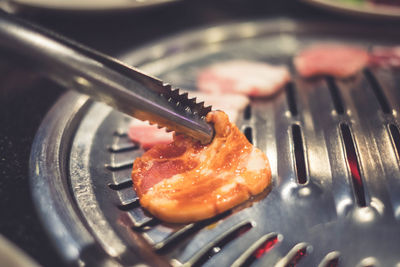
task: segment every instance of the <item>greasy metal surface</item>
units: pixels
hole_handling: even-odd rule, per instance
[[[302,0],[304,2],[323,8],[333,11],[339,12],[350,15],[367,16],[373,18],[381,18],[400,19],[400,9],[398,5],[377,2],[368,0],[355,2],[349,1],[320,0]]]
[[[84,226],[82,232],[90,237],[87,242],[93,246],[98,245],[104,253],[113,259],[113,264],[128,265],[142,263],[153,265],[170,264],[174,265],[235,266],[337,266],[396,266],[400,264],[398,238],[400,234],[400,169],[395,137],[389,129],[399,127],[400,89],[400,72],[379,69],[365,71],[352,78],[338,81],[331,78],[301,79],[295,75],[292,84],[273,98],[252,100],[250,110],[243,115],[239,128],[251,128],[253,143],[268,155],[272,167],[273,185],[257,198],[210,220],[186,225],[172,225],[160,222],[141,208],[135,193],[131,188],[130,170],[133,160],[142,153],[140,146],[129,141],[125,135],[130,119],[100,104],[90,104],[80,117],[73,114],[51,113],[39,134],[32,152],[33,189],[38,207],[43,219],[50,214],[53,218],[45,222],[63,254],[66,245],[73,247],[81,261],[86,261],[85,244],[79,239],[72,245],[55,234],[60,227],[68,234],[68,229],[76,230],[74,223]],[[399,42],[386,33],[370,35],[373,29],[366,29],[278,20],[219,27],[179,36],[123,56],[124,60],[183,88],[196,89],[195,80],[197,71],[213,62],[236,58],[265,61],[290,65],[292,56],[305,45],[318,41],[337,41],[362,45],[389,44],[384,36],[390,36],[392,42]],[[78,95],[55,105],[62,110],[82,100]],[[44,140],[56,132],[60,133],[53,139],[68,148],[70,152],[55,149],[52,139],[42,145]],[[66,116],[80,122],[62,128],[56,123]],[[364,194],[360,196],[354,167],[357,162]],[[61,192],[74,200],[58,200],[53,196]],[[299,181],[297,174],[304,168],[305,181]],[[62,180],[52,181],[54,172],[62,174]],[[57,183],[69,184],[70,191],[59,187]],[[350,136],[342,136],[346,126],[350,131]],[[71,214],[75,220],[60,221]],[[357,161],[347,162],[354,153]],[[51,152],[55,153],[53,158],[45,157]],[[88,253],[95,257],[99,251]],[[304,156],[295,155],[303,150]]]

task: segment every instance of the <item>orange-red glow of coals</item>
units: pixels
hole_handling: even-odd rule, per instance
[[[294,257],[293,258],[287,266],[293,267],[297,265],[297,264],[306,254],[306,248],[301,248],[303,249],[298,250]]]
[[[352,178],[355,192],[358,204],[361,206],[365,206],[366,204],[365,196],[362,177],[361,176],[360,171],[357,160],[354,154],[350,153],[349,152],[348,159],[348,163],[349,165]]]
[[[253,254],[254,257],[258,259],[260,258],[266,253],[272,249],[274,245],[278,242],[278,237],[276,236],[274,237],[269,239],[264,242]]]
[[[359,187],[360,185],[361,187],[362,183],[360,172],[359,172],[357,163],[355,159],[350,159],[349,157],[349,164],[352,176]]]

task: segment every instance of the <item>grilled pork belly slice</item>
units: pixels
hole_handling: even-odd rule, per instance
[[[212,142],[207,145],[202,145],[198,142],[183,135],[175,135],[172,143],[165,145],[157,145],[135,160],[132,173],[132,178],[134,186],[142,206],[155,216],[167,222],[178,223],[184,223],[196,221],[212,217],[237,205],[253,196],[262,192],[271,182],[271,172],[268,160],[265,154],[250,144],[246,138],[234,124],[230,123],[226,114],[220,111],[214,111],[207,114],[207,121],[214,124],[215,136]]]

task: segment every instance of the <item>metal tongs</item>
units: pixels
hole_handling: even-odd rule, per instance
[[[212,107],[204,107],[204,103],[196,103],[196,99],[188,99],[188,93],[180,94],[178,89],[172,90],[171,86],[154,77],[147,75],[139,70],[126,65],[110,57],[53,33],[26,22],[0,11],[0,47],[8,48],[22,56],[24,61],[35,63],[35,67],[48,77],[67,88],[76,90],[87,95],[96,100],[103,102],[120,111],[141,120],[147,120],[151,123],[156,123],[160,128],[166,126],[167,130],[185,134],[199,140],[204,144],[211,142],[214,132],[213,126],[205,122],[205,115],[210,111]]]

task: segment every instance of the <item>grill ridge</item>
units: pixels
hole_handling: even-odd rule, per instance
[[[339,261],[340,253],[336,251],[335,251],[328,253],[323,259],[318,266],[319,267],[335,267],[339,266]]]
[[[307,177],[307,169],[304,154],[303,136],[302,133],[300,126],[296,124],[291,125],[292,133],[292,138],[294,146],[294,159],[296,168],[295,169],[298,183],[303,184],[307,183],[308,178]]]
[[[113,171],[129,168],[132,168],[133,162],[135,160],[131,159],[133,160],[128,160],[120,162],[113,162],[110,164],[106,164],[106,166],[105,167],[110,170]]]
[[[129,206],[138,202],[138,197],[135,192],[132,188],[124,188],[117,191],[116,191],[120,201],[119,206],[120,208],[125,209]]]

